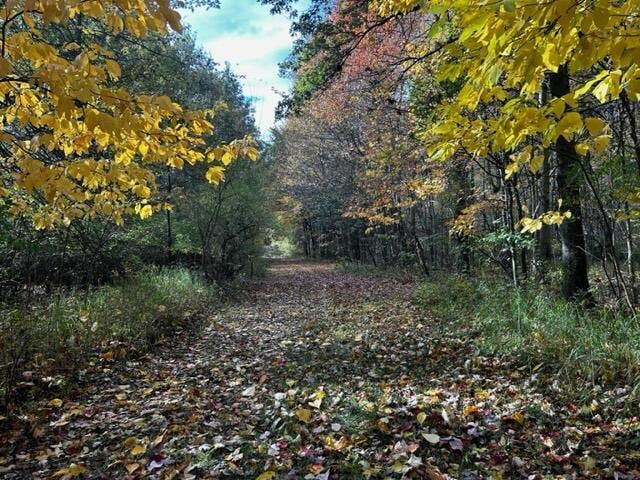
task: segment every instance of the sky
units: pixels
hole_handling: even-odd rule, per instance
[[[286,92],[290,86],[290,80],[278,77],[278,63],[285,59],[294,41],[289,33],[290,21],[285,15],[270,15],[269,7],[258,4],[256,0],[221,0],[221,9],[199,9],[181,12],[184,23],[190,25],[198,43],[220,64],[230,63],[233,71],[239,76],[246,96],[254,99],[255,117],[263,137],[267,137],[270,129],[274,124],[274,112],[280,98],[279,92]]]

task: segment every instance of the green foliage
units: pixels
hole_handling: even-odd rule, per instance
[[[265,257],[270,258],[284,258],[293,257],[298,251],[296,246],[289,237],[285,237],[276,239],[269,244],[265,251]]]
[[[478,292],[474,285],[467,277],[455,275],[456,276],[446,276],[442,275],[433,278],[419,287],[416,291],[416,301],[420,304],[428,308],[437,316],[446,315],[449,317],[462,318],[466,318],[473,310],[480,299]]]
[[[268,230],[275,222],[266,188],[269,176],[269,166],[260,162],[240,161],[230,166],[226,181],[217,186],[202,185],[183,194],[182,198],[176,202],[175,217],[176,239],[180,242],[178,246],[183,250],[198,252],[201,267],[206,275],[217,280],[228,279],[243,271],[250,271],[252,262],[255,269],[257,259],[262,255]]]
[[[439,317],[460,323],[463,336],[473,333],[483,354],[506,356],[532,368],[542,368],[578,384],[582,382],[636,385],[640,382],[640,326],[638,321],[603,307],[587,309],[575,303],[551,296],[544,286],[531,283],[517,289],[501,282],[484,280],[473,281],[462,277],[450,277],[425,283],[416,291],[416,301]]]
[[[535,245],[535,239],[528,235],[519,232],[513,231],[503,227],[495,231],[487,233],[478,240],[479,245],[485,246],[491,249],[514,249],[533,248]]]
[[[62,382],[79,372],[79,368],[100,353],[108,358],[134,352],[144,352],[168,335],[191,324],[215,305],[217,295],[214,287],[207,284],[203,278],[185,269],[163,269],[151,268],[136,274],[127,281],[87,290],[69,290],[54,296],[44,296],[29,307],[5,303],[0,306],[0,394],[7,403],[16,393],[17,383],[22,377],[44,386],[46,376],[64,374],[57,379]]]

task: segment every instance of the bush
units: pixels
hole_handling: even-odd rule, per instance
[[[148,269],[121,283],[84,290],[69,290],[29,306],[0,304],[0,393],[5,407],[14,399],[21,385],[35,386],[42,378],[57,374],[60,380],[67,379],[98,353],[109,359],[137,352],[145,352],[169,333],[191,324],[211,308],[216,298],[215,290],[199,276],[186,269]]]
[[[421,305],[432,310],[436,316],[469,328],[477,337],[478,346],[482,354],[507,356],[524,365],[538,366],[561,376],[570,383],[588,382],[615,385],[640,385],[640,326],[637,321],[603,307],[586,309],[579,304],[552,297],[539,285],[531,284],[518,288],[500,282],[483,280],[474,281],[460,277],[452,277],[439,282],[428,282],[419,287],[416,293],[416,301]]]

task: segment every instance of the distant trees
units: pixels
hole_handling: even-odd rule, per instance
[[[637,303],[637,246],[640,181],[637,128],[640,73],[634,39],[640,32],[640,11],[636,2],[547,2],[543,4],[514,1],[491,4],[464,1],[434,2],[381,0],[372,3],[356,1],[340,4],[289,63],[296,75],[294,98],[288,101],[290,117],[282,132],[285,141],[289,124],[307,124],[318,109],[328,108],[337,119],[353,118],[354,137],[363,140],[359,152],[347,156],[355,173],[351,187],[340,200],[343,218],[366,222],[369,228],[360,230],[360,243],[368,245],[383,237],[387,252],[366,256],[360,255],[357,260],[419,263],[425,272],[451,264],[467,271],[485,261],[500,267],[516,283],[531,275],[545,275],[556,258],[563,267],[562,293],[567,297],[584,297],[590,290],[588,263],[596,285],[606,285],[629,310]]]

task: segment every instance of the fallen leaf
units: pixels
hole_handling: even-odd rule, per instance
[[[72,464],[68,467],[62,468],[55,472],[52,476],[54,478],[62,477],[64,476],[75,477],[87,472],[87,468],[85,466],[78,464]]]
[[[146,451],[146,446],[142,444],[137,444],[139,445],[135,445],[131,450],[131,454],[134,456],[137,456],[145,453]]]
[[[440,436],[436,434],[430,433],[423,433],[422,436],[426,441],[432,444],[438,444],[440,441]]]
[[[132,474],[138,470],[141,466],[139,463],[131,463],[125,465],[125,468],[129,474]]]
[[[295,413],[298,419],[304,423],[308,423],[312,415],[312,411],[308,409],[304,408],[299,408],[301,409],[297,409]]]
[[[247,397],[251,397],[255,396],[256,390],[256,386],[254,385],[247,388],[242,392],[242,396]]]
[[[275,478],[276,476],[276,472],[272,471],[266,471],[262,473],[257,477],[256,476],[256,480],[271,480]]]

